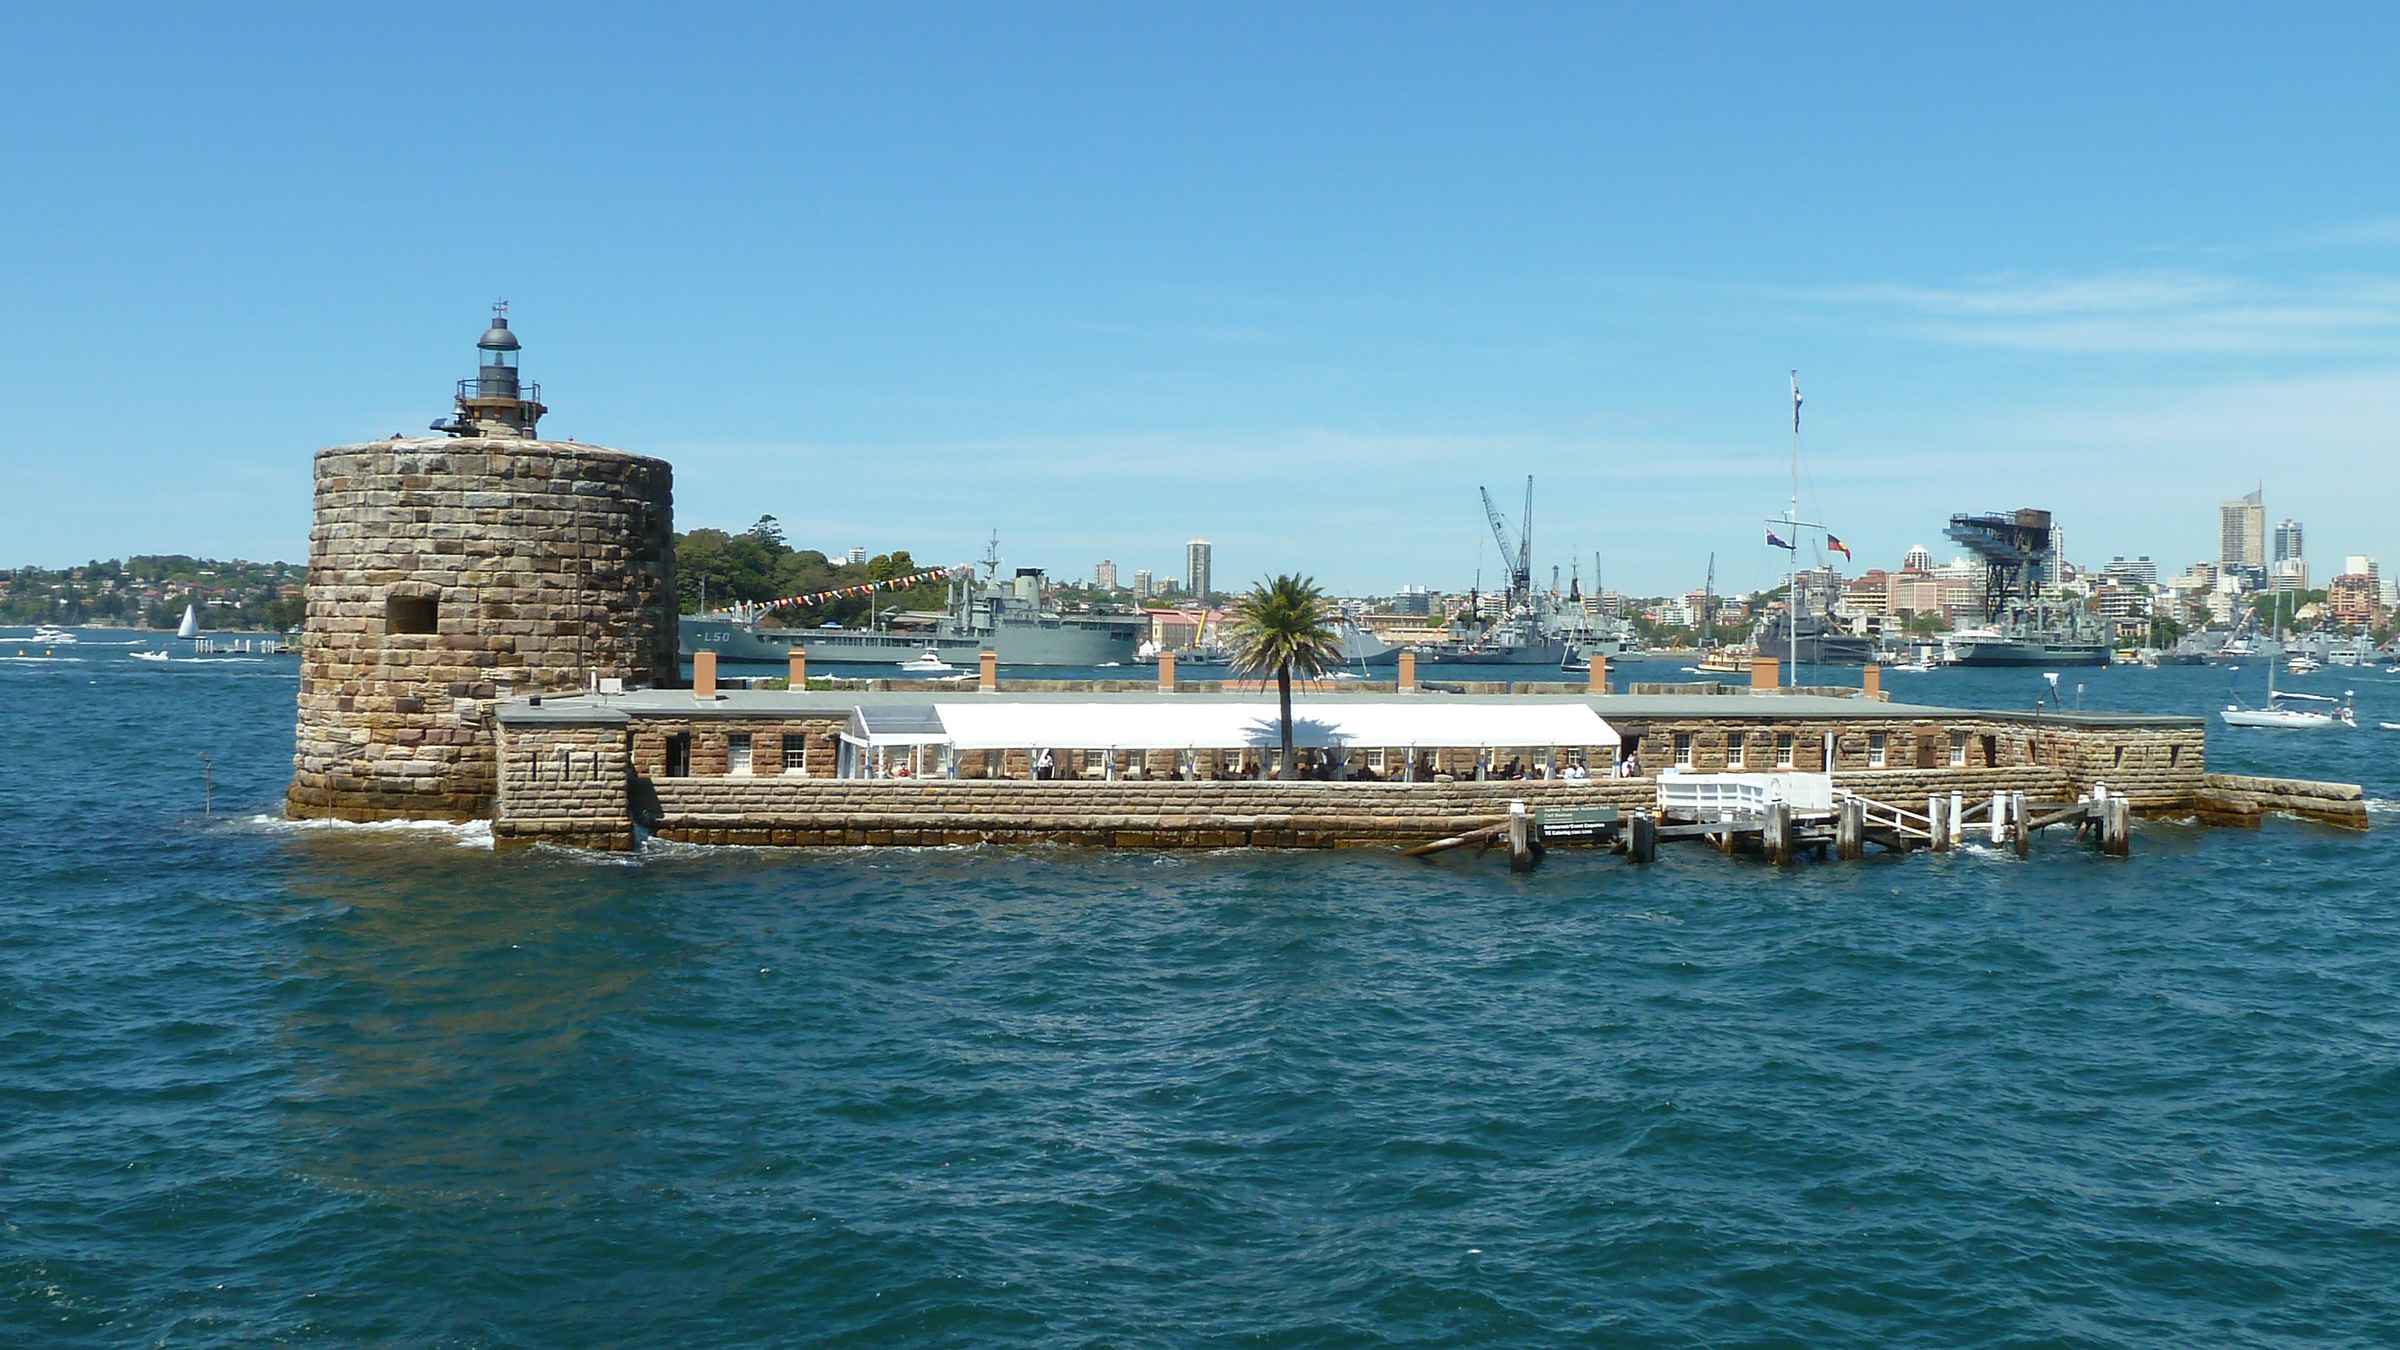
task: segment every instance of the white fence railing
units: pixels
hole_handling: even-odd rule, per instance
[[[1659,776],[1657,788],[1660,813],[1702,821],[1720,821],[1763,815],[1770,803],[1788,803],[1795,816],[1830,815],[1834,809],[1834,792],[1831,775],[1803,773],[1688,773],[1670,769]]]

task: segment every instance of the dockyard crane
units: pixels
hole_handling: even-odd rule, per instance
[[[1532,595],[1532,579],[1530,553],[1532,531],[1533,477],[1527,476],[1523,524],[1520,537],[1512,540],[1507,524],[1486,488],[1478,487],[1491,528],[1499,547],[1502,564],[1508,571],[1508,598],[1511,605],[1530,604]]]

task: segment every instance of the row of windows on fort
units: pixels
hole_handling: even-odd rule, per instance
[[[1793,731],[1669,732],[1662,736],[1627,733],[1615,754],[1605,747],[1527,747],[1520,751],[1383,747],[1299,750],[1299,777],[1321,780],[1435,781],[1464,779],[1576,777],[1678,770],[1823,771],[1829,755],[1836,768],[1876,770],[1997,767],[2061,762],[2060,749],[2037,737],[2010,737],[1961,729],[1803,734]],[[1038,751],[957,751],[936,744],[872,756],[829,735],[768,732],[705,733],[696,748],[693,732],[645,736],[647,753],[636,753],[636,769],[669,778],[724,776],[1042,778],[1106,780],[1151,777],[1236,781],[1281,775],[1281,751],[1135,751],[1086,748]],[[2118,742],[2109,747],[2110,768],[2143,767],[2181,768],[2191,748],[2177,742],[2148,748]],[[597,754],[561,748],[534,759],[533,777],[574,780],[600,771]]]

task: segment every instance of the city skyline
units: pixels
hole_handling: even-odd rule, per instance
[[[1499,575],[1475,487],[1537,478],[1537,570],[1600,553],[1619,588],[1662,593],[1717,559],[1727,586],[1769,585],[1785,559],[1753,537],[1788,494],[1790,368],[1808,389],[1801,507],[1866,557],[1890,558],[1958,512],[2044,506],[2069,519],[2083,557],[2209,558],[2208,508],[2258,481],[2331,552],[2393,553],[2391,431],[2400,421],[2400,187],[2360,173],[2400,131],[2377,10],[2326,8],[2265,25],[2226,5],[2162,26],[2135,12],[1765,13],[1734,24],[1680,11],[1522,15],[1224,13],[1127,25],[1050,25],[959,10],[939,24],[731,9],[714,28],[634,15],[604,31],[536,3],[492,21],[513,52],[500,119],[468,100],[359,105],[359,87],[406,86],[455,59],[455,33],[339,11],[216,31],[131,12],[33,12],[13,27],[20,77],[0,94],[32,148],[11,163],[23,210],[0,219],[17,321],[0,337],[1,457],[14,473],[0,566],[158,551],[298,560],[306,546],[310,454],[440,416],[488,301],[508,296],[554,432],[673,460],[681,525],[737,529],[772,509],[795,538],[889,537],[921,558],[972,559],[995,527],[1015,562],[1066,575],[1203,530],[1240,565],[1217,584],[1298,570],[1344,592]],[[405,193],[544,146],[539,180],[452,210]],[[110,52],[108,97],[90,98],[88,51]],[[351,110],[296,129],[294,101]],[[1967,47],[1977,62],[1900,59]],[[2204,100],[2179,74],[2214,71]]]

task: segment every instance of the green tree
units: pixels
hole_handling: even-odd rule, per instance
[[[771,514],[763,514],[746,533],[747,537],[757,542],[772,556],[778,556],[789,551],[784,533],[777,518]]]
[[[1234,607],[1227,636],[1234,668],[1253,673],[1276,672],[1280,705],[1281,776],[1289,780],[1297,775],[1290,685],[1295,670],[1304,678],[1317,678],[1340,661],[1340,642],[1334,610],[1311,577],[1280,575],[1257,583]]]

